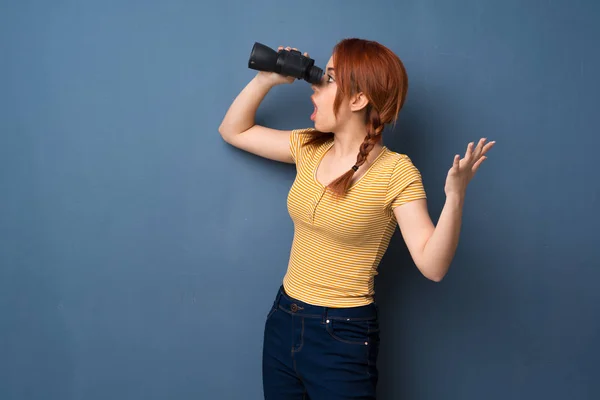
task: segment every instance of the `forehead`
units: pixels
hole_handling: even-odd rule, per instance
[[[334,67],[333,62],[333,56],[331,56],[328,61],[326,66],[326,70],[328,68],[332,68]]]

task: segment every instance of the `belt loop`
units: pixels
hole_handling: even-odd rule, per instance
[[[327,320],[328,315],[328,307],[323,307],[322,318],[322,324],[325,324]]]

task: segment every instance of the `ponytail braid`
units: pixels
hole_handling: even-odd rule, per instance
[[[351,167],[351,169],[328,185],[328,187],[336,196],[342,196],[346,191],[350,185],[353,176],[360,166],[365,163],[369,154],[374,147],[380,140],[384,125],[381,121],[379,113],[375,108],[370,105],[367,115],[367,124],[366,122],[367,134],[359,149],[359,153],[355,165]]]

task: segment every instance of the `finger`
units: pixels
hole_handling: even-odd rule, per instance
[[[279,46],[278,49],[278,51],[282,50],[284,47],[283,46]]]
[[[285,49],[288,51],[291,50],[291,49],[288,45]]]
[[[296,48],[292,48],[292,50],[298,51],[298,49]]]
[[[305,51],[304,56],[309,57],[309,53],[307,51],[306,53]]]
[[[480,155],[481,156],[485,155],[494,145],[497,142],[493,141],[488,143],[484,146]]]
[[[474,143],[472,142],[470,142],[467,147],[465,154],[465,158],[467,162],[470,162],[472,158],[473,152],[473,147]]]
[[[478,170],[479,166],[487,159],[487,156],[481,156],[478,161],[473,165],[472,170],[474,173]]]
[[[473,156],[476,161],[481,155],[481,153],[484,147],[484,145],[487,139],[485,138],[481,138],[478,143],[475,149],[474,150]]]
[[[455,169],[457,171],[459,170],[460,162],[460,154],[459,156],[458,154],[454,156],[453,165],[452,164],[452,169]]]

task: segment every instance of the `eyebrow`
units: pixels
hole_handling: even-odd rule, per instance
[[[330,71],[334,71],[334,68],[332,67],[328,67],[327,69],[328,73]]]

